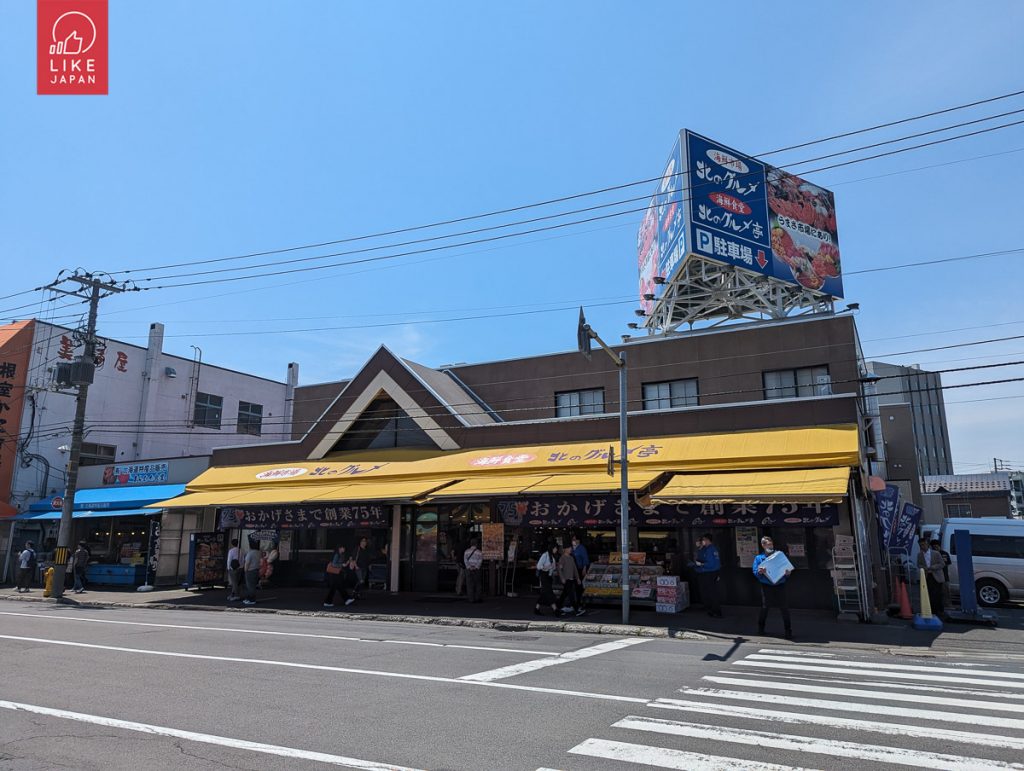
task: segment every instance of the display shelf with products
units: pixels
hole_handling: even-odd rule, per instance
[[[621,576],[621,564],[592,564],[584,581],[584,597],[592,603],[601,603],[618,604],[621,600],[622,593]],[[657,578],[665,573],[661,566],[629,564],[629,578],[631,604],[655,606],[658,602],[657,593]]]

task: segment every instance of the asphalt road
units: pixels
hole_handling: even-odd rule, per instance
[[[781,645],[528,633],[247,613],[70,608],[0,601],[0,769],[273,769],[286,768],[583,769],[673,768],[678,769],[887,768],[976,769],[1024,767],[1024,658],[1002,655],[914,655]]]

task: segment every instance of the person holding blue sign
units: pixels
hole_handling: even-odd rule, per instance
[[[792,571],[792,566],[786,568],[780,577],[774,583],[768,571],[769,566],[764,563],[769,560],[778,558],[775,551],[773,541],[770,537],[766,536],[761,539],[762,553],[757,555],[753,563],[753,572],[760,584],[762,603],[758,621],[758,631],[760,635],[765,635],[765,628],[769,607],[775,606],[779,608],[783,620],[786,639],[792,639],[792,633],[791,620],[787,601],[785,584]],[[784,558],[784,554],[778,553]]]

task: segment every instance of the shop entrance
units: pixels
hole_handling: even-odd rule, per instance
[[[400,586],[413,592],[432,593],[437,592],[454,593],[459,571],[459,562],[472,537],[480,538],[482,524],[491,521],[491,506],[486,503],[465,503],[419,508],[410,507],[403,511],[400,566]]]

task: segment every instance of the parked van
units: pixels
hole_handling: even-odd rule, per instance
[[[944,520],[940,538],[942,549],[950,554],[953,563],[949,566],[950,592],[954,597],[958,597],[959,591],[955,546],[953,535],[955,530],[968,530],[970,534],[977,596],[980,605],[989,607],[1011,600],[1024,601],[1024,520],[994,518],[953,518]]]

